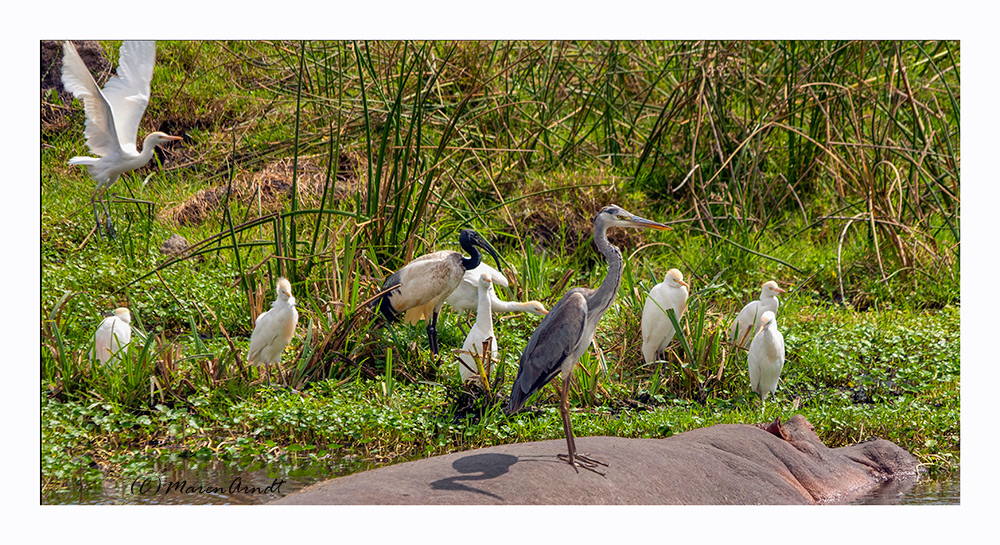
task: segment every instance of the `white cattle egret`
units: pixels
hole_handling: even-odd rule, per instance
[[[644,305],[641,324],[642,336],[642,350],[646,363],[654,362],[674,337],[675,329],[667,314],[667,309],[673,309],[676,318],[679,322],[687,307],[689,285],[684,282],[682,273],[676,269],[670,269],[666,274],[663,282],[655,285],[650,291]]]
[[[438,355],[437,332],[436,328],[438,316],[446,299],[461,282],[465,272],[478,267],[482,261],[478,246],[491,253],[499,266],[499,259],[495,250],[475,230],[467,229],[460,233],[460,245],[471,257],[465,257],[456,251],[439,251],[418,257],[388,277],[382,285],[382,290],[391,290],[376,299],[372,304],[388,322],[395,322],[405,311],[404,322],[412,325],[424,318],[432,354]]]
[[[94,336],[94,346],[90,353],[90,357],[98,359],[103,364],[111,360],[113,364],[119,362],[121,357],[120,352],[126,349],[130,342],[132,334],[130,323],[131,319],[129,308],[120,307],[115,310],[113,315],[104,319],[99,326]]]
[[[777,328],[775,314],[771,311],[765,311],[761,316],[759,331],[753,338],[748,351],[748,366],[751,385],[752,390],[760,396],[762,402],[766,401],[767,395],[775,392],[784,361],[785,353],[783,337]]]
[[[250,341],[247,358],[250,364],[256,365],[280,363],[281,355],[293,336],[298,317],[295,299],[292,295],[290,282],[282,276],[277,282],[276,289],[276,298],[272,303],[270,309],[262,313],[257,317]]]
[[[100,202],[104,210],[108,236],[114,236],[113,226],[103,196],[107,189],[124,173],[145,166],[153,156],[155,146],[182,138],[155,131],[147,135],[143,141],[141,154],[136,148],[138,127],[150,97],[150,86],[155,60],[155,41],[126,41],[121,44],[117,75],[109,79],[103,90],[99,89],[94,79],[71,42],[65,40],[62,74],[63,87],[83,103],[86,116],[85,133],[88,149],[100,158],[80,156],[71,158],[67,164],[86,166],[88,173],[97,183],[91,202],[99,232],[101,226],[96,203]]]
[[[519,369],[513,385],[507,411],[513,413],[521,409],[529,396],[543,387],[560,372],[563,379],[560,407],[569,454],[564,457],[576,471],[581,467],[595,471],[596,464],[607,465],[576,453],[569,410],[569,394],[574,367],[590,345],[601,317],[611,305],[620,286],[623,270],[623,260],[620,250],[608,241],[607,230],[611,226],[651,228],[669,230],[668,226],[636,216],[612,204],[602,210],[594,217],[594,240],[597,248],[608,263],[608,273],[597,290],[579,287],[569,290],[542,320],[530,338],[520,360]]]
[[[465,272],[461,283],[447,298],[445,302],[457,310],[477,310],[479,303],[479,280],[482,274],[486,274],[490,276],[493,286],[509,287],[509,282],[502,273],[485,263],[481,263],[478,267]],[[492,312],[526,312],[540,316],[544,316],[548,312],[541,302],[534,300],[523,302],[512,302],[500,300],[494,288],[490,292]]]
[[[485,373],[489,377],[491,369],[486,364],[487,359],[484,357],[483,348],[484,343],[488,341],[490,345],[490,362],[496,361],[498,354],[498,347],[492,321],[491,300],[495,297],[493,283],[490,273],[480,273],[480,278],[478,290],[478,304],[476,321],[466,338],[459,356],[460,363],[459,368],[463,382],[479,376],[478,368],[474,358],[469,353],[476,354],[484,366]]]
[[[775,281],[767,281],[762,286],[759,301],[753,301],[744,306],[731,326],[729,332],[729,341],[736,342],[745,349],[749,346],[755,330],[761,323],[762,314],[768,310],[776,314],[779,304],[777,293],[785,293],[784,289],[779,288]]]

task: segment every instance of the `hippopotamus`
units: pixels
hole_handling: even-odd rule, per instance
[[[670,437],[641,439],[598,436],[576,438],[578,450],[607,463],[602,475],[595,472],[576,472],[556,456],[566,448],[563,439],[503,445],[443,455],[362,472],[321,482],[274,501],[280,504],[745,504],[799,504],[838,503],[871,490],[890,480],[917,479],[920,465],[912,455],[890,441],[875,439],[839,448],[829,448],[820,441],[811,424],[800,414],[783,423],[777,420],[768,425],[722,424],[681,433]]]

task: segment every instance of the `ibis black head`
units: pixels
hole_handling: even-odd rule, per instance
[[[463,264],[467,271],[479,266],[481,260],[481,256],[476,246],[484,249],[492,255],[499,269],[501,267],[499,258],[497,253],[489,243],[475,231],[471,229],[466,229],[460,232],[460,245],[471,256],[468,258],[463,258]]]

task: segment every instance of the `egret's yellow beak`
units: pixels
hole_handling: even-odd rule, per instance
[[[175,141],[183,140],[183,137],[179,136],[178,136],[169,135],[164,137],[164,140]]]
[[[773,290],[779,293],[786,293],[786,290],[779,287],[774,287]]]
[[[691,289],[689,285],[689,284],[682,280],[678,280],[677,282],[681,285],[689,289],[689,290]]]

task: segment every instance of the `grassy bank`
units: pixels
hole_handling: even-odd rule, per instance
[[[608,373],[592,354],[584,357],[572,397],[577,434],[659,437],[721,422],[752,422],[803,413],[826,443],[836,447],[877,435],[899,443],[937,473],[959,466],[959,47],[951,42],[160,42],[152,97],[140,134],[154,129],[185,135],[185,141],[163,149],[151,165],[117,182],[112,209],[120,237],[106,241],[92,232],[89,177],[64,162],[84,152],[82,107],[52,93],[42,93],[41,356],[42,488],[49,491],[142,470],[150,457],[333,461],[361,457],[375,464],[500,443],[562,437],[553,388],[545,388],[527,413],[507,418],[499,409],[538,317],[500,314],[495,324],[504,366],[488,395],[459,384],[452,349],[461,346],[466,318],[446,310],[439,325],[443,357],[431,359],[422,327],[378,329],[364,304],[388,273],[427,251],[457,248],[457,231],[474,227],[499,249],[512,286],[501,297],[554,304],[570,286],[599,284],[606,270],[591,244],[590,219],[610,202],[675,227],[670,233],[611,232],[628,261],[619,299],[597,330]],[[776,399],[762,411],[749,390],[744,354],[721,341],[730,319],[771,278],[789,290],[777,315],[789,354]],[[273,386],[244,360],[253,318],[270,303],[278,274],[290,277],[302,317],[284,361],[291,388]],[[639,324],[644,296],[671,266],[681,269],[693,288],[682,336],[661,364],[642,365]],[[135,339],[121,368],[94,367],[86,357],[96,324],[116,306],[128,306],[144,339]],[[163,256],[158,246],[174,232],[193,245],[180,257]],[[102,43],[114,66],[118,42]]]

